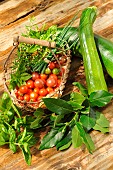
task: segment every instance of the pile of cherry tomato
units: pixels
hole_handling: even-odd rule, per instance
[[[25,82],[27,83],[23,85],[14,89],[15,95],[18,100],[28,102],[40,102],[41,99],[49,94],[50,94],[54,93],[56,89],[60,86],[61,82],[61,79],[62,75],[65,71],[65,70],[63,66],[64,61],[62,62],[61,60],[61,64],[62,66],[60,69],[58,63],[54,62],[50,62],[45,70],[44,74],[43,74],[36,72],[31,73],[31,78]]]

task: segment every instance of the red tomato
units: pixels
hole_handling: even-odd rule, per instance
[[[28,89],[27,95],[28,94],[30,94],[33,90],[32,89]]]
[[[57,80],[57,75],[53,74],[52,73],[49,77],[49,78],[53,78]]]
[[[57,83],[57,87],[59,87],[61,83],[61,79],[58,79]]]
[[[28,87],[26,85],[22,85],[22,87],[21,85],[19,89],[20,93],[24,94],[28,92]]]
[[[33,72],[32,75],[32,80],[35,80],[39,78],[39,76],[38,72]]]
[[[30,79],[31,80],[28,80],[26,84],[28,88],[32,89],[33,87],[34,89],[34,81]]]
[[[39,96],[38,99],[39,102],[43,97],[44,96]]]
[[[41,88],[43,89],[40,89],[39,94],[41,96],[46,96],[47,94],[47,90],[45,88]]]
[[[18,100],[24,101],[22,100],[24,100],[24,97],[22,96],[18,96]]]
[[[46,89],[48,93],[50,93],[54,92],[53,88],[51,87],[47,87]]]
[[[48,66],[51,70],[55,68],[55,63],[54,62],[50,62]]]
[[[48,76],[45,74],[40,74],[40,78],[43,80],[46,80]]]
[[[67,59],[66,56],[61,56],[60,58],[59,56],[59,61],[62,66],[65,62],[66,64]]]
[[[61,76],[64,74],[65,70],[65,68],[62,68],[59,74]]]
[[[47,83],[46,83],[48,87],[56,87],[57,83],[57,80],[54,78],[48,78],[47,81]]]
[[[39,94],[39,88],[34,88],[34,92],[38,94]]]
[[[34,92],[32,92],[31,91],[30,96],[31,101],[33,99],[37,99],[38,98],[38,94]]]
[[[44,86],[44,81],[41,79],[36,79],[34,83],[35,87],[39,88],[43,88]]]
[[[29,94],[25,94],[24,97],[24,101],[29,102],[30,100],[30,95]]]

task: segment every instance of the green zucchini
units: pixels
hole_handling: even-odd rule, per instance
[[[104,90],[107,91],[107,87],[106,82],[104,76],[103,70],[99,57],[96,46],[94,38],[93,30],[92,27],[94,22],[96,18],[96,14],[97,8],[95,7],[89,7],[84,10],[83,11],[81,17],[80,16],[79,33],[80,47],[83,58],[84,68],[85,70],[86,80],[88,91],[89,94],[96,91],[100,90]]]
[[[95,40],[99,55],[100,55],[102,61],[104,66],[105,66],[107,72],[113,79],[113,42],[107,39],[97,35],[95,35]]]
[[[102,63],[106,69],[107,73],[113,78],[113,42],[109,40],[108,39],[96,34],[94,34],[95,41],[96,43],[96,48],[97,46],[99,56],[102,62]],[[68,39],[68,42],[71,46],[78,37],[78,28],[72,27],[71,28],[66,34],[64,38]],[[72,50],[72,54],[76,54],[76,52],[77,52],[81,53],[79,44],[79,40],[77,46],[76,45],[76,44],[73,46],[71,50]],[[59,31],[62,31],[63,28],[59,28]]]

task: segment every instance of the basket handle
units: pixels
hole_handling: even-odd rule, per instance
[[[22,42],[28,44],[35,44],[43,46],[46,46],[51,48],[55,48],[56,47],[56,43],[54,42],[50,42],[46,40],[35,39],[33,38],[29,38],[21,36],[16,36],[13,38],[13,42],[16,43]]]

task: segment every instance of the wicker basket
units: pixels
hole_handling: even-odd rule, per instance
[[[11,69],[12,65],[13,67],[13,62],[15,58],[16,56],[17,58],[17,52],[18,46],[20,42],[23,42],[31,44],[38,44],[44,46],[46,46],[50,48],[55,48],[56,46],[55,42],[50,43],[50,42],[43,40],[38,40],[30,38],[21,37],[17,37],[15,38],[14,39],[13,48],[10,53],[4,65],[4,79],[3,77],[4,82],[4,86],[6,90],[10,96],[13,101],[14,105],[15,104],[24,111],[30,111],[30,112],[34,111],[38,108],[40,107],[42,108],[46,108],[42,100],[41,100],[38,102],[27,102],[18,100],[15,95],[14,90],[12,90],[10,91],[9,87],[10,75],[16,71]],[[60,86],[50,95],[49,93],[46,97],[56,98],[60,98],[62,95],[64,87],[65,89],[65,84],[67,80],[68,74],[70,69],[70,65],[71,59],[70,50],[69,50],[65,52],[63,50],[63,52],[67,58],[67,60],[64,66],[65,67],[65,71],[62,76]],[[60,65],[59,61],[57,61],[59,64],[60,69],[61,69],[61,65]],[[54,59],[56,57],[54,53]]]

